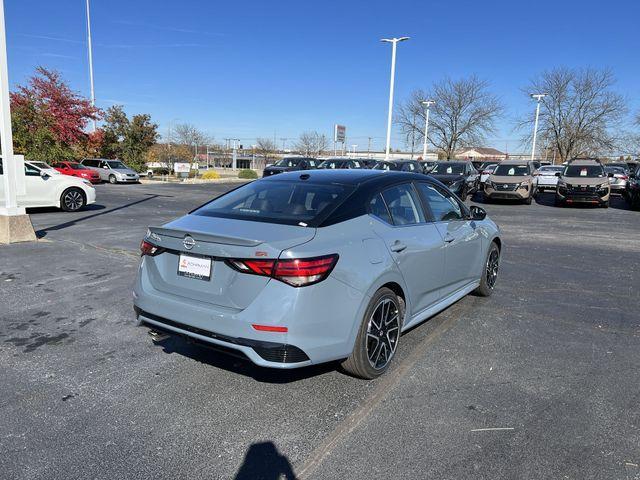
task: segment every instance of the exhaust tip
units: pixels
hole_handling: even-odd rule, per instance
[[[160,342],[169,338],[172,336],[166,333],[151,329],[148,332],[154,342]]]

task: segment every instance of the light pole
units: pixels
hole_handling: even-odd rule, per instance
[[[89,0],[86,0],[87,29],[87,35],[88,39],[87,43],[88,51],[89,73],[90,79],[90,95],[91,105],[95,107],[94,83],[93,72],[92,49],[91,27],[90,16],[90,7]],[[96,132],[96,122],[95,118],[92,122],[93,126],[93,131]]]
[[[532,145],[531,158],[532,162],[534,160],[537,136],[538,125],[540,106],[541,100],[548,94],[531,94],[531,98],[536,99],[537,101],[536,112],[535,117],[533,137]]]
[[[428,145],[428,132],[429,120],[430,106],[434,104],[435,102],[431,100],[425,100],[420,103],[426,108],[425,123],[424,138],[422,159],[426,161],[426,157]]]
[[[392,121],[393,107],[394,84],[395,80],[395,71],[396,53],[397,43],[410,39],[408,37],[404,37],[394,38],[396,37],[389,39],[381,39],[382,42],[391,43],[392,45],[392,53],[391,68],[388,113],[387,127],[385,160],[388,160],[390,155],[390,141]]]
[[[286,141],[289,139],[286,137],[281,137],[280,139],[282,142],[282,151],[284,154],[285,148]]]
[[[355,157],[356,151],[356,149],[358,145],[356,144],[352,144],[352,151]]]
[[[0,180],[4,198],[4,202],[0,206],[0,243],[9,243],[23,241],[35,241],[36,237],[30,220],[23,207],[19,206],[17,200],[19,179],[24,187],[24,169],[13,153],[13,140],[12,136],[8,73],[6,46],[6,37],[4,15],[4,0],[0,0],[0,144],[2,152],[2,158],[3,174]]]

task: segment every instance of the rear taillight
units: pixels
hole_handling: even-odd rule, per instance
[[[140,245],[141,256],[155,256],[163,252],[164,249],[156,246],[143,239]]]
[[[260,260],[248,259],[230,259],[226,260],[227,264],[239,272],[271,277],[295,287],[299,287],[311,285],[319,282],[325,279],[330,273],[339,259],[337,254],[318,257],[297,259]]]

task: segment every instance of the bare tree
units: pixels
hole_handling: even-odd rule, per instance
[[[527,94],[534,93],[545,93],[546,97],[542,99],[539,119],[538,138],[543,142],[548,142],[557,153],[561,162],[582,156],[596,155],[611,152],[621,143],[623,137],[619,128],[628,110],[623,96],[611,90],[616,80],[609,69],[599,70],[590,68],[582,69],[571,69],[563,67],[544,72],[532,81],[523,92]],[[523,141],[531,142],[534,119],[534,115],[530,114],[519,123],[519,128],[529,128]]]
[[[207,134],[192,124],[185,123],[175,125],[169,140],[174,143],[191,146],[197,145],[202,146],[212,143],[213,139]]]
[[[307,132],[303,132],[299,137],[295,145],[295,149],[307,156],[313,155],[322,156],[329,146],[329,141],[326,135],[318,133],[317,131],[309,131]]]
[[[256,143],[255,150],[257,155],[261,155],[264,159],[265,164],[268,163],[269,158],[275,157],[275,153],[277,150],[277,148],[273,141],[267,138],[257,138]]]
[[[504,110],[499,99],[489,91],[489,83],[474,76],[457,80],[446,78],[434,84],[428,92],[421,90],[414,91],[406,102],[400,104],[396,112],[396,121],[400,126],[405,137],[414,141],[424,141],[425,110],[422,101],[431,100],[435,102],[430,108],[429,136],[428,141],[441,152],[446,159],[454,158],[457,148],[464,146],[482,146],[487,135],[494,132],[495,122]]]

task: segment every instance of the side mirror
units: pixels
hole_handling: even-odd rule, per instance
[[[562,176],[561,175],[561,172],[555,172],[555,176],[558,177]]]
[[[482,208],[474,205],[470,207],[470,211],[471,219],[474,220],[484,220],[486,217],[486,211]]]
[[[610,178],[614,177],[614,173],[613,172],[609,172],[608,171],[607,176]]]
[[[110,168],[106,165],[103,165],[102,168],[107,170]]]
[[[46,171],[42,170],[41,169],[40,174],[41,178],[46,179],[50,177],[50,176]]]

